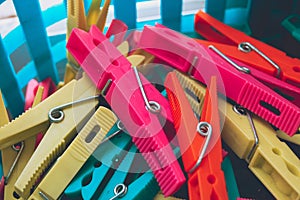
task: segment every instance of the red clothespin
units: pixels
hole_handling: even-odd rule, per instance
[[[206,13],[199,11],[195,17],[195,30],[201,35],[209,41],[221,43],[234,46],[235,48],[230,50],[230,52],[228,48],[224,49],[218,46],[222,52],[229,54],[233,57],[264,72],[276,77],[286,82],[295,86],[300,87],[300,59],[292,58],[288,56],[282,51],[244,34],[244,33],[224,24]],[[240,56],[245,53],[248,56]]]
[[[254,77],[250,75],[248,70],[244,67],[236,65],[232,65],[217,52],[213,46],[209,48],[196,42],[196,41],[168,28],[150,27],[145,27],[142,33],[139,47],[161,59],[180,71],[187,73],[191,76],[204,84],[209,82],[208,78],[212,76],[217,76],[218,91],[230,99],[258,115],[262,118],[285,132],[289,135],[294,135],[300,126],[300,108],[296,106],[269,88]]]
[[[184,174],[183,174],[166,136],[164,130],[172,131],[173,121],[168,101],[156,90],[152,84],[147,81],[128,61],[102,33],[96,26],[92,26],[88,33],[79,29],[74,29],[67,43],[67,48],[95,84],[110,105],[132,137],[132,139],[148,163],[154,174],[164,195],[168,196],[174,193],[181,187],[185,180]]]
[[[172,110],[175,125],[185,171],[187,172],[189,178],[188,183],[189,199],[193,200],[228,199],[224,174],[221,168],[221,163],[223,159],[221,144],[218,108],[217,89],[216,77],[212,77],[209,87],[206,91],[200,122],[198,123],[186,96],[176,76],[176,72],[170,72],[167,76],[165,83],[165,86]]]
[[[256,59],[238,50],[235,46],[223,44],[209,41],[196,39],[197,42],[208,47],[212,45],[222,54],[226,56],[240,66],[249,69],[249,74],[251,75],[269,87],[282,96],[290,101],[294,104],[300,107],[300,88],[299,88],[281,80],[269,74],[268,75],[268,71],[269,66],[265,65],[260,67],[261,66],[256,66]]]

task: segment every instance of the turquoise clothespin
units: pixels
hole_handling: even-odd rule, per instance
[[[127,1],[121,0],[114,0],[114,10],[115,18],[123,21],[127,25],[129,29],[134,29],[136,28],[137,16],[136,0],[125,0]]]
[[[229,200],[235,200],[240,196],[237,185],[236,180],[235,178],[233,169],[232,164],[229,157],[227,156],[226,156],[223,161],[221,166],[225,176],[226,186],[228,194]]]
[[[79,172],[70,184],[66,189],[62,198],[71,199],[110,199],[117,195],[113,192],[118,184],[124,184],[119,187],[120,190],[125,184],[127,191],[121,199],[139,199],[142,197],[153,199],[156,193],[160,190],[152,172],[146,172],[142,174],[138,173],[129,173],[136,164],[133,163],[138,161],[136,156],[137,150],[136,146],[131,142],[131,138],[127,133],[123,132],[110,139],[110,142],[103,143],[99,147]],[[109,133],[113,133],[119,130],[116,124]],[[141,160],[138,160],[139,170],[141,165],[146,165],[145,161]]]
[[[296,15],[291,15],[287,17],[287,18],[282,21],[281,25],[290,32],[290,33],[296,40],[300,42],[300,15],[294,14]]]

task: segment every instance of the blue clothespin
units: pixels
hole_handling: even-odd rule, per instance
[[[182,0],[161,0],[161,12],[162,24],[174,30],[180,31],[181,29],[181,20],[182,14],[181,16],[182,10]]]
[[[136,157],[137,150],[136,146],[131,141],[131,137],[124,132],[113,137],[110,141],[99,146],[93,155],[83,167],[66,189],[64,193],[63,197],[70,198],[95,199],[113,199],[117,198],[126,199],[139,199],[143,196],[152,200],[156,194],[160,190],[152,172],[146,172],[142,174],[138,173],[128,173],[131,171],[135,172],[131,169],[135,166],[134,162],[138,162],[139,167],[144,164],[146,166],[145,160],[137,160],[137,155]],[[117,126],[115,125],[110,132],[114,132],[118,130]]]

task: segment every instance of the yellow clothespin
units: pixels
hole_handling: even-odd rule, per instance
[[[94,99],[98,97],[99,92],[89,78],[84,74],[82,78],[78,80],[74,80],[70,82],[62,88],[42,102],[33,108],[28,110],[19,117],[10,123],[0,128],[0,149],[3,149],[33,136],[40,132],[44,132],[49,126],[51,121],[52,123],[45,136],[23,171],[16,183],[16,192],[23,198],[27,198],[31,188],[42,172],[48,165],[54,159],[63,151],[68,143],[72,140],[76,133],[76,128],[80,128],[84,123],[98,103]]]
[[[144,73],[145,74],[146,74],[152,69],[146,64],[152,63],[153,63],[153,62],[155,58],[156,57],[151,54],[141,49],[138,49],[133,52],[133,55],[140,55],[145,57],[144,62],[143,62],[138,66],[138,70]]]
[[[225,118],[225,123],[222,132],[222,138],[239,157],[246,160],[249,164],[249,168],[274,196],[277,199],[300,199],[300,190],[299,186],[300,182],[300,161],[298,158],[284,142],[282,142],[277,138],[276,133],[269,124],[258,117],[254,115],[253,116],[245,109],[231,104],[219,98],[219,101],[224,101],[220,104],[225,104],[225,109],[219,111]],[[202,90],[203,86],[195,81],[181,75],[180,82],[185,82],[184,90],[188,89],[195,94],[199,93],[198,98],[200,99],[203,94]],[[194,112],[198,112],[199,108],[199,103],[192,98],[189,98]]]
[[[101,10],[100,7],[102,0],[93,0],[88,13],[87,18],[87,23],[89,27],[94,24],[102,31],[104,30],[105,25],[108,12],[111,0],[105,0],[105,1],[103,6]]]
[[[45,199],[54,200],[58,198],[80,169],[95,150],[100,144],[105,136],[110,130],[115,123],[116,123],[117,119],[113,112],[108,109],[104,107],[99,107],[94,114],[72,142],[65,152],[59,158],[54,165],[43,179],[30,197],[29,199],[41,200]]]
[[[88,77],[85,76],[77,81],[72,81],[69,83],[71,87],[65,86],[34,108],[36,113],[40,113],[41,115],[48,116],[52,122],[43,139],[37,148],[16,182],[15,187],[17,193],[23,198],[28,198],[31,189],[44,172],[58,156],[60,156],[73,139],[78,132],[86,122],[93,112],[98,102],[96,99],[99,93],[94,86]],[[51,108],[49,110],[49,104],[52,104]],[[66,103],[66,99],[68,99]]]
[[[67,12],[68,16],[67,21],[67,41],[74,27],[75,28],[79,28],[86,31],[88,30],[88,28],[85,13],[84,5],[84,1],[80,0],[68,0],[67,5]],[[77,72],[80,68],[78,63],[77,62],[69,52],[67,50],[67,58],[68,62],[66,65],[66,69],[64,79],[64,84],[68,83],[69,82],[75,78]]]
[[[300,190],[299,186],[300,182],[300,161],[298,158],[284,142],[282,142],[277,138],[276,133],[269,124],[256,116],[251,116],[245,109],[231,106],[228,102],[227,105],[226,120],[222,133],[222,137],[224,140],[239,157],[245,159],[249,164],[249,168],[256,176],[277,199],[300,199]]]
[[[277,136],[282,139],[298,145],[300,145],[300,135],[299,133],[294,135],[291,137],[289,136],[285,133],[279,130],[277,131],[276,132]]]
[[[35,137],[31,137],[15,145],[6,148],[1,151],[2,156],[3,170],[5,179],[5,183],[4,198],[5,199],[9,200],[13,198],[16,198],[14,191],[14,185],[17,179],[21,173],[34,151],[35,147],[36,138]],[[42,101],[43,87],[39,86],[32,107],[36,106],[36,105]],[[7,115],[6,111],[3,110],[4,105],[2,100],[1,103],[1,107],[0,112],[4,114],[3,115]],[[8,122],[8,117],[6,116],[7,120],[7,124]]]
[[[127,57],[129,50],[129,43],[126,41],[122,42],[118,47],[117,45],[117,48],[123,56]]]

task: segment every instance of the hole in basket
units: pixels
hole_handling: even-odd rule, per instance
[[[96,125],[87,136],[85,139],[85,142],[89,143],[94,139],[97,134],[98,131],[99,133],[100,127],[99,125]]]
[[[280,149],[274,148],[273,147],[272,151],[274,154],[279,155],[282,153],[278,150]]]
[[[90,184],[92,180],[92,173],[88,175],[83,178],[82,182],[82,186],[86,186]]]
[[[209,175],[207,178],[207,179],[210,184],[214,184],[216,180],[215,176],[213,175]]]
[[[191,97],[196,101],[199,103],[200,103],[200,100],[196,94],[192,92],[189,88],[185,88],[185,90],[186,94],[187,94]]]
[[[13,197],[17,199],[21,198],[20,197],[16,192],[15,190],[13,193]]]
[[[300,67],[295,66],[294,68],[293,66],[293,70],[298,73],[300,73]]]
[[[271,105],[263,101],[260,101],[260,105],[265,108],[272,112],[276,115],[279,116],[281,113],[278,109]]]

